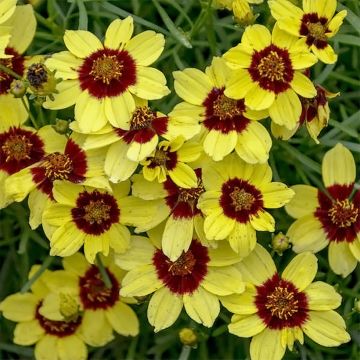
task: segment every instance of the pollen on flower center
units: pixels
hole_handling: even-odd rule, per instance
[[[53,180],[59,179],[63,180],[68,178],[69,174],[73,171],[73,165],[71,160],[68,155],[56,152],[51,154],[46,157],[42,165],[42,168],[45,169],[45,176],[50,179]]]
[[[224,120],[228,118],[231,118],[237,115],[242,115],[242,110],[239,108],[237,100],[231,99],[227,97],[223,94],[221,94],[213,103],[213,113],[214,115],[219,117],[220,120]]]
[[[35,63],[37,64],[33,64],[28,68],[27,72],[26,77],[29,82],[29,84],[33,87],[37,89],[41,87],[43,84],[47,82],[48,78],[48,74],[44,64],[40,63]]]
[[[295,314],[298,310],[298,301],[295,297],[294,293],[286,288],[285,287],[277,286],[273,292],[267,296],[267,300],[265,304],[266,309],[270,310],[271,314],[282,320],[286,320]]]
[[[350,227],[354,223],[355,223],[358,217],[358,209],[354,207],[354,203],[353,205],[348,199],[340,201],[338,199],[328,211],[328,215],[329,215],[332,222],[336,225],[342,228]]]
[[[156,118],[156,114],[147,106],[142,106],[144,107],[138,107],[133,114],[130,123],[130,130],[138,130],[149,127],[154,119]]]
[[[190,249],[188,252],[184,253],[174,262],[172,262],[169,268],[169,271],[172,275],[183,276],[187,275],[192,273],[196,260],[194,256],[191,251]]]
[[[313,23],[310,22],[306,24],[309,31],[309,34],[315,38],[315,39],[320,40],[326,41],[327,39],[326,35],[325,34],[326,30],[326,26],[319,22]]]
[[[169,158],[167,152],[161,149],[157,149],[155,152],[154,156],[151,160],[152,163],[157,166],[165,166],[167,160],[169,160]]]
[[[94,60],[92,66],[90,73],[94,78],[96,80],[101,80],[105,84],[109,85],[112,79],[119,80],[123,72],[123,64],[118,61],[116,55],[109,55],[103,54],[102,56]]]
[[[6,58],[4,59],[0,59],[0,64],[11,70],[13,70],[12,59],[13,58]],[[2,81],[7,80],[10,76],[5,72],[0,70],[0,81]]]
[[[229,196],[232,201],[231,205],[235,208],[236,211],[246,210],[250,210],[255,200],[256,200],[254,196],[250,193],[243,189],[238,188],[240,187],[235,186],[233,191],[231,192]]]
[[[1,147],[6,156],[6,161],[13,160],[19,161],[27,159],[31,159],[29,155],[32,148],[32,144],[26,135],[13,134],[9,137]]]
[[[270,51],[270,53],[266,56],[261,59],[258,65],[258,70],[261,77],[268,79],[272,81],[284,81],[284,77],[285,65],[282,58],[278,54],[278,53],[274,51]]]
[[[90,201],[90,203],[84,207],[85,213],[84,218],[88,223],[93,224],[95,223],[100,224],[104,222],[105,221],[110,219],[110,213],[111,207],[112,206],[105,204],[103,200],[98,200],[94,201]]]

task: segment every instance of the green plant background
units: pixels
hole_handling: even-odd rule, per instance
[[[89,29],[102,39],[109,22],[118,17],[133,16],[136,24],[136,33],[150,28],[166,36],[166,48],[155,66],[166,74],[170,88],[173,89],[172,71],[193,66],[202,70],[210,63],[213,56],[218,56],[240,41],[244,28],[235,25],[231,13],[226,11],[215,11],[207,0],[48,0],[38,1],[28,1],[36,4],[37,30],[32,46],[28,50],[28,54],[50,54],[64,49],[62,38],[65,29]],[[338,63],[331,65],[317,64],[312,70],[312,77],[316,83],[323,85],[332,92],[341,92],[341,96],[330,101],[331,117],[328,128],[323,131],[320,137],[320,145],[316,145],[303,128],[288,142],[274,140],[270,159],[275,181],[282,181],[289,185],[303,183],[321,187],[321,159],[327,150],[340,141],[351,150],[360,170],[360,144],[359,140],[360,118],[360,0],[340,0],[338,10],[347,9],[348,15],[337,36],[331,41],[339,56]],[[211,329],[196,324],[184,313],[171,328],[155,334],[146,319],[147,298],[136,308],[141,324],[140,336],[133,338],[126,338],[119,336],[105,347],[90,349],[89,359],[100,359],[249,359],[249,339],[238,338],[226,332],[231,315],[224,309]],[[0,212],[0,300],[26,286],[29,269],[34,263],[44,263],[54,270],[61,264],[58,258],[48,258],[48,241],[41,230],[33,231],[29,228],[27,203],[13,204]],[[345,279],[335,275],[328,267],[326,250],[318,253],[319,271],[316,279],[334,285],[343,297],[342,305],[338,310],[345,319],[353,341],[338,348],[324,348],[306,338],[304,346],[296,345],[293,352],[287,351],[285,359],[318,360],[360,360],[360,314],[352,311],[355,299],[360,297],[360,266]],[[12,344],[14,324],[0,316],[0,359],[33,359],[33,349]],[[56,118],[69,119],[73,118],[73,108],[62,111],[47,111],[32,105],[31,110],[40,124],[54,123]],[[197,332],[199,339],[197,348],[189,350],[180,343],[177,332],[184,327],[191,327]],[[174,93],[164,99],[150,103],[154,107],[166,113],[180,100]],[[263,4],[254,8],[259,15],[257,22],[271,27],[273,23],[265,0]],[[292,220],[281,208],[273,212],[277,221],[277,230],[285,232]],[[278,268],[282,270],[294,254],[289,250],[282,256],[273,253]],[[265,247],[269,247],[271,236],[266,234],[260,237],[260,241]],[[360,188],[359,170],[356,187]]]

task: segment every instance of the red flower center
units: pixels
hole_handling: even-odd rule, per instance
[[[192,293],[197,289],[207,273],[207,264],[210,260],[207,248],[203,246],[200,242],[193,240],[193,241],[188,251],[183,253],[176,261],[172,262],[166,257],[160,249],[156,251],[153,257],[153,263],[156,269],[158,277],[172,293],[181,295],[183,294]]]
[[[80,84],[82,90],[87,90],[93,96],[97,98],[112,97],[120,95],[128,89],[128,87],[136,83],[136,65],[134,60],[126,50],[115,50],[104,48],[93,53],[85,59],[78,71]]]
[[[319,49],[324,49],[327,45],[327,38],[326,33],[328,32],[327,23],[328,19],[324,17],[320,17],[315,13],[309,13],[303,15],[301,22],[300,29],[300,34],[306,37],[306,42],[308,46],[315,45]]]
[[[28,166],[41,160],[44,155],[44,145],[42,141],[35,132],[19,128],[11,127],[8,131],[0,134],[0,169],[5,171],[10,175]]]
[[[222,187],[222,194],[220,198],[220,203],[223,209],[225,215],[238,221],[239,222],[244,223],[248,222],[251,216],[256,214],[263,206],[262,193],[251,184],[245,180],[234,178],[224,183]]]
[[[176,167],[177,161],[177,153],[175,152],[171,152],[169,147],[166,145],[167,146],[162,146],[160,145],[155,151],[154,155],[145,159],[149,162],[148,167],[150,168],[154,168],[158,166],[163,167],[170,171],[171,170],[172,170]]]
[[[290,83],[292,80],[294,75],[294,71],[290,57],[289,52],[285,49],[280,48],[273,44],[260,51],[255,51],[253,55],[251,64],[248,70],[254,82],[257,81],[261,88],[271,91],[277,94],[285,91],[290,88]]]
[[[108,288],[103,281],[100,272],[96,266],[91,266],[82,277],[79,278],[80,296],[81,301],[85,309],[90,309],[94,310],[99,309],[105,309],[113,306],[119,298],[120,285],[116,278],[110,270],[106,268],[106,271],[111,282],[111,286],[112,287]]]
[[[299,291],[294,284],[288,281],[281,279],[277,273],[273,277],[261,285],[256,287],[257,293],[255,301],[258,310],[258,314],[267,326],[272,329],[290,328],[302,325],[306,320],[308,316],[308,302],[305,293]]]
[[[43,303],[40,303],[37,307],[35,317],[38,321],[41,327],[45,330],[46,334],[56,336],[60,338],[64,337],[69,336],[75,333],[77,329],[81,323],[82,319],[79,315],[76,319],[72,319],[68,321],[58,321],[50,320],[40,314],[39,309]]]
[[[99,192],[97,189],[91,192],[85,191],[80,193],[76,203],[76,207],[71,210],[73,220],[79,229],[88,234],[95,235],[100,235],[110,229],[111,225],[119,221],[120,212],[116,200],[111,194]]]
[[[57,179],[65,180],[68,179],[69,175],[73,170],[72,160],[70,159],[68,155],[55,152],[45,157],[44,162],[43,160],[42,167],[44,168],[46,177],[53,181]]]
[[[358,217],[358,209],[347,199],[343,200],[336,200],[333,205],[328,211],[329,216],[334,225],[336,225],[342,228],[349,227],[353,225],[356,221]]]
[[[8,46],[5,50],[5,54],[12,55],[12,58],[0,59],[0,64],[4,66],[13,71],[20,76],[23,76],[24,72],[24,57],[21,55],[14,49]],[[0,95],[6,93],[10,90],[10,86],[14,78],[10,75],[5,72],[0,70]]]
[[[219,88],[213,88],[203,103],[205,109],[206,107],[204,125],[209,131],[214,129],[226,133],[234,130],[240,133],[245,130],[250,121],[243,115],[245,110],[244,99],[238,100],[231,99],[225,96],[224,93],[225,88],[217,89]]]

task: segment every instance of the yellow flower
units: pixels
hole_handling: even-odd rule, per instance
[[[268,116],[268,111],[254,111],[245,106],[243,99],[235,100],[231,99],[225,95],[231,75],[230,70],[223,59],[215,57],[212,62],[211,66],[207,67],[204,73],[197,69],[191,68],[174,72],[174,84],[175,90],[180,97],[186,101],[182,106],[197,119],[201,122],[204,133],[203,150],[216,161],[221,160],[235,149],[236,153],[244,160],[250,163],[266,162],[271,146],[271,138],[264,126],[255,120],[259,120]]]
[[[15,11],[16,7],[16,4],[17,0],[1,0],[0,3],[0,59],[3,58],[8,58],[11,56],[6,54],[5,53],[5,49],[11,37],[10,32],[12,27],[1,25],[5,22],[12,16]]]
[[[144,99],[152,100],[161,98],[169,93],[164,75],[158,70],[148,66],[158,59],[164,47],[164,36],[153,31],[145,31],[132,38],[133,30],[133,20],[130,16],[123,20],[117,19],[110,24],[106,32],[104,44],[94,35],[87,31],[80,31],[65,30],[64,41],[68,50],[55,54],[45,63],[52,70],[56,70],[56,77],[64,79],[57,87],[59,94],[55,95],[55,101],[47,100],[43,106],[50,109],[62,109],[75,104],[75,115],[82,133],[89,133],[100,130],[108,123],[116,127],[121,127],[124,123],[130,120],[135,107],[134,95]]]
[[[322,191],[308,185],[296,185],[291,188],[296,192],[294,198],[286,207],[287,213],[297,219],[290,227],[287,234],[293,246],[293,250],[298,253],[309,251],[316,253],[329,245],[328,253],[329,265],[334,272],[345,277],[353,271],[360,260],[360,192],[356,190],[353,195],[356,175],[355,161],[350,151],[341,144],[337,145],[325,154],[322,164],[322,176],[326,191]]]
[[[130,230],[124,225],[138,226],[149,221],[154,211],[152,205],[140,199],[128,195],[130,188],[129,181],[114,185],[108,190],[75,184],[64,181],[54,181],[53,195],[56,202],[48,205],[43,214],[43,228],[50,241],[51,255],[66,256],[72,255],[84,245],[85,257],[90,263],[94,263],[96,254],[101,253],[107,256],[110,248],[117,252],[121,253],[129,248]]]
[[[81,326],[83,319],[80,313],[73,313],[73,318],[66,320],[53,320],[48,318],[42,313],[41,309],[44,299],[50,292],[48,285],[50,282],[50,272],[46,271],[37,280],[31,288],[32,292],[24,293],[17,293],[9,296],[0,303],[0,310],[5,318],[18,323],[15,328],[14,333],[14,343],[23,346],[35,345],[35,358],[38,360],[60,359],[65,360],[83,360],[87,359],[87,349],[81,334]],[[39,270],[39,266],[34,266],[30,272],[29,277],[37,270]],[[67,280],[65,276],[60,280],[64,283]]]
[[[64,270],[55,271],[49,275],[49,286],[51,293],[45,297],[41,312],[51,319],[64,321],[78,312],[82,313],[82,321],[79,329],[83,340],[91,346],[103,346],[114,339],[113,331],[124,336],[136,336],[139,332],[139,322],[135,313],[127,303],[136,303],[134,299],[120,297],[119,292],[125,272],[115,265],[111,257],[101,258],[111,286],[107,287],[97,266],[88,264],[83,254],[77,253],[62,260]]]
[[[180,136],[170,141],[165,140],[161,141],[153,152],[140,163],[143,167],[143,175],[146,180],[151,181],[156,180],[161,183],[166,181],[168,175],[174,183],[180,187],[187,188],[197,187],[198,179],[193,169],[187,164],[195,161],[201,156],[201,147],[195,142],[192,141],[184,142],[184,137]]]
[[[240,293],[244,291],[244,285],[241,279],[241,273],[232,266],[240,260],[240,256],[231,251],[226,242],[215,249],[211,249],[204,246],[197,240],[193,240],[189,249],[181,255],[178,260],[172,261],[165,255],[161,249],[159,237],[153,238],[156,248],[144,237],[132,236],[130,250],[124,254],[116,256],[116,263],[121,267],[129,271],[123,279],[120,294],[124,296],[144,296],[153,293],[149,303],[147,315],[150,324],[155,326],[155,333],[170,326],[176,321],[184,306],[187,314],[195,321],[208,327],[212,326],[220,311],[220,305],[218,297],[235,293]]]
[[[220,163],[213,163],[203,169],[203,181],[206,192],[199,197],[198,207],[205,216],[204,229],[207,240],[228,240],[233,250],[245,257],[256,247],[256,230],[275,232],[275,220],[264,208],[279,208],[289,202],[294,192],[281,182],[271,182],[272,172],[269,164],[253,165],[247,164],[234,155],[230,155]]]
[[[328,44],[328,40],[336,35],[343,21],[347,14],[347,10],[342,10],[334,16],[337,5],[337,0],[303,0],[303,10],[297,7],[287,0],[269,0],[269,4],[272,16],[277,20],[280,28],[292,35],[302,37],[306,39],[306,44],[318,59],[327,64],[336,63],[337,57],[332,47]]]
[[[280,276],[270,255],[263,247],[257,245],[254,251],[236,266],[240,270],[247,285],[244,293],[227,296],[221,299],[222,304],[234,314],[229,325],[229,332],[240,337],[252,337],[250,348],[251,360],[280,360],[284,355],[287,347],[293,350],[293,344],[297,339],[302,345],[304,341],[304,333],[311,339],[321,345],[329,347],[336,346],[351,340],[345,329],[345,322],[339,314],[332,310],[340,306],[341,298],[331,285],[319,281],[313,282],[317,271],[317,260],[315,256],[308,252],[297,256],[292,259]]]
[[[299,95],[305,98],[313,98],[316,94],[316,90],[310,79],[303,74],[301,70],[307,69],[317,61],[316,57],[310,53],[304,39],[300,39],[283,31],[275,24],[272,33],[263,25],[254,25],[246,28],[242,37],[242,42],[224,54],[225,60],[234,70],[224,94],[232,99],[240,99],[245,98],[245,105],[254,110],[263,110],[268,109],[270,117],[276,124],[285,126],[290,130],[295,127],[300,116],[302,108]]]

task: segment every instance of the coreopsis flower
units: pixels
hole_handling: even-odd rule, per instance
[[[14,12],[3,25],[9,27],[10,31],[10,39],[4,51],[7,56],[5,59],[0,56],[0,64],[8,68],[21,77],[25,74],[25,70],[32,62],[31,58],[27,59],[23,54],[29,46],[33,39],[36,29],[36,21],[33,8],[30,4],[17,6]],[[0,69],[0,98],[5,98],[7,100],[14,97],[10,94],[9,95],[11,84],[15,78]],[[17,109],[17,111],[22,112],[25,110],[21,99],[12,99]]]
[[[51,153],[45,152],[42,158],[38,161],[8,177],[5,183],[5,188],[6,196],[18,202],[23,201],[29,194],[30,222],[30,227],[35,228],[41,224],[43,211],[48,204],[54,199],[52,192],[54,180],[66,180],[75,183],[81,183],[85,185],[106,187],[108,182],[100,177],[104,175],[103,166],[104,151],[98,150],[84,151],[81,147],[81,138],[74,136],[68,139],[66,137],[59,134],[51,127],[47,125],[48,142],[51,142]]]
[[[308,185],[296,185],[291,188],[296,192],[294,198],[286,207],[287,213],[297,219],[290,227],[287,234],[291,241],[293,250],[298,253],[306,251],[317,252],[329,245],[328,253],[329,265],[334,272],[345,277],[353,271],[360,260],[360,191],[354,191],[354,184],[356,176],[355,161],[350,151],[340,143],[326,153],[322,162],[322,176],[325,189],[320,190]]]
[[[58,321],[50,319],[43,315],[41,309],[45,297],[50,291],[48,286],[49,282],[49,271],[45,271],[37,280],[31,288],[32,292],[12,294],[4,299],[0,304],[0,310],[5,318],[17,323],[14,332],[14,343],[23,346],[35,345],[35,350],[34,354],[36,360],[50,359],[75,360],[85,360],[87,357],[87,349],[80,331],[81,325],[83,320],[81,314],[76,307],[72,307],[66,306],[62,308],[69,316],[67,320]],[[39,266],[34,266],[30,272],[29,276],[38,270]],[[61,281],[66,282],[66,276]]]
[[[299,97],[302,105],[302,110],[300,118],[297,125],[294,129],[290,130],[284,126],[280,126],[272,122],[271,127],[272,134],[276,137],[285,140],[290,139],[296,132],[301,125],[305,124],[308,132],[312,139],[317,143],[319,143],[318,137],[323,128],[327,127],[330,116],[330,109],[327,100],[336,97],[340,93],[332,93],[319,85],[315,85],[318,94],[312,98],[307,98]]]
[[[64,37],[64,41],[68,50],[55,54],[45,63],[52,70],[56,70],[56,76],[64,80],[56,87],[60,94],[54,95],[55,101],[47,100],[42,106],[51,109],[62,109],[75,104],[75,116],[82,132],[89,133],[99,130],[109,123],[116,127],[121,127],[125,122],[130,120],[135,107],[134,95],[149,100],[161,98],[169,93],[164,75],[159,70],[149,67],[160,55],[164,47],[164,38],[162,34],[158,34],[153,31],[145,31],[132,38],[133,30],[133,20],[130,16],[123,20],[117,19],[110,24],[106,32],[104,44],[94,35],[87,31],[76,30],[78,31],[66,30]]]
[[[220,311],[220,305],[218,297],[227,294],[244,292],[244,285],[241,279],[241,273],[232,265],[241,260],[239,256],[230,250],[227,244],[216,249],[207,248],[198,241],[194,239],[187,251],[183,253],[176,261],[172,261],[162,252],[159,238],[153,239],[157,246],[153,246],[146,237],[134,236],[129,251],[124,254],[116,256],[116,263],[121,267],[129,271],[124,277],[120,291],[121,296],[143,296],[152,294],[149,304],[147,313],[150,324],[154,326],[156,332],[171,326],[179,316],[184,306],[188,315],[195,321],[208,327],[212,326]]]
[[[139,332],[139,322],[135,313],[127,303],[135,303],[135,299],[120,297],[119,292],[125,272],[118,267],[114,263],[110,258],[102,258],[104,269],[110,282],[110,287],[105,284],[100,271],[96,265],[90,265],[82,254],[77,253],[72,256],[62,259],[64,270],[54,271],[49,276],[49,287],[52,291],[44,299],[42,309],[42,313],[55,320],[65,320],[69,316],[61,309],[64,302],[72,302],[82,315],[82,321],[80,327],[82,338],[89,346],[103,346],[114,339],[113,331],[124,336],[136,336]]]
[[[241,43],[231,49],[224,54],[224,58],[234,70],[224,94],[232,99],[240,99],[245,98],[245,105],[254,110],[261,110],[268,109],[270,117],[276,124],[285,126],[289,129],[293,129],[300,117],[302,109],[299,95],[306,98],[313,98],[316,94],[316,90],[310,79],[305,76],[302,71],[312,66],[317,60],[315,56],[309,52],[304,39],[300,39],[283,31],[275,24],[272,33],[263,25],[253,25],[246,28],[242,37]]]
[[[266,231],[275,232],[275,220],[264,208],[279,208],[288,203],[294,194],[293,190],[289,189],[285,184],[278,182],[271,182],[272,176],[272,171],[268,163],[252,165],[246,163],[234,155],[230,155],[221,162],[210,164],[203,169],[203,183],[206,191],[201,195],[198,201],[198,207],[205,216],[204,229],[207,240],[228,240],[233,250],[245,257],[256,247],[256,231]]]
[[[149,181],[153,181],[156,180],[161,183],[166,181],[168,175],[176,185],[185,188],[190,188],[197,187],[198,181],[195,171],[188,165],[200,158],[201,152],[201,146],[196,142],[192,141],[184,142],[184,137],[180,136],[170,140],[164,140],[159,143],[154,151],[150,155],[140,162],[143,167],[142,169],[144,178]]]
[[[10,33],[10,29],[7,27],[2,26],[2,24],[8,20],[13,14],[15,12],[17,0],[1,0],[0,3],[0,54],[0,58],[7,58],[10,56],[5,54],[5,49],[9,41],[11,36]]]
[[[221,160],[235,149],[236,153],[244,160],[250,163],[265,162],[268,158],[269,151],[271,147],[271,139],[266,129],[257,120],[262,119],[268,116],[267,111],[258,111],[250,110],[244,103],[244,99],[234,100],[226,96],[229,80],[231,80],[231,73],[224,60],[214,57],[211,66],[207,67],[204,73],[197,69],[191,68],[174,72],[174,86],[177,94],[186,101],[186,108],[193,113],[194,118],[199,117],[205,133],[203,144],[204,151],[215,161]]]
[[[149,221],[154,211],[152,205],[140,199],[128,195],[131,186],[128,181],[117,184],[111,186],[112,191],[63,181],[54,182],[53,195],[57,203],[51,203],[45,210],[43,216],[43,228],[50,241],[51,255],[66,256],[72,255],[84,245],[85,257],[90,263],[94,263],[96,254],[101,253],[107,257],[110,248],[116,252],[123,253],[129,246],[130,232],[125,225],[138,226]]]
[[[288,0],[270,0],[269,4],[272,16],[276,19],[278,24],[281,29],[295,36],[306,38],[306,44],[320,61],[328,64],[335,63],[338,57],[328,42],[329,39],[336,35],[343,21],[347,14],[347,10],[342,10],[334,16],[337,5],[337,0],[323,0],[311,1],[303,0],[303,9],[296,6]]]
[[[206,242],[203,232],[203,228],[204,220],[201,211],[197,209],[198,198],[205,190],[202,183],[201,173],[201,169],[195,169],[197,179],[197,183],[196,187],[184,188],[177,186],[168,176],[165,182],[161,183],[148,181],[141,175],[134,175],[132,178],[132,194],[144,200],[156,200],[157,205],[153,217],[149,223],[144,223],[136,229],[136,232],[143,232],[153,228],[165,221],[164,228],[161,236],[162,244],[162,250],[167,257],[173,262],[180,257],[183,252],[188,250],[194,235],[194,230],[197,237]]]
[[[251,360],[279,360],[284,356],[287,346],[291,351],[296,340],[303,344],[304,340],[304,333],[315,342],[327,347],[338,346],[349,341],[350,337],[346,330],[345,321],[334,309],[341,305],[341,297],[332,286],[320,281],[313,282],[317,272],[317,258],[309,252],[295,256],[286,267],[280,276],[270,255],[263,247],[257,245],[254,251],[237,266],[247,284],[245,292],[228,296],[221,299],[223,305],[234,314],[229,325],[229,332],[240,337],[252,337],[250,345],[250,352]]]

